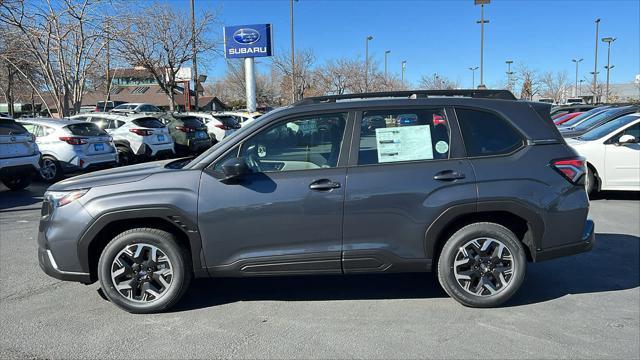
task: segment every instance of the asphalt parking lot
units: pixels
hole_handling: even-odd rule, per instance
[[[30,190],[12,193],[0,186],[0,358],[388,358],[638,358],[640,354],[640,195],[636,193],[605,193],[592,201],[591,216],[596,220],[597,244],[591,253],[529,265],[526,280],[517,296],[500,309],[467,309],[447,297],[431,274],[399,275],[196,280],[184,298],[172,312],[152,315],[131,315],[104,301],[97,293],[98,286],[61,282],[45,275],[37,265],[36,242],[40,200],[46,186],[34,183]]]

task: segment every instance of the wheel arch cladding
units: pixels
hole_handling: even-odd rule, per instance
[[[456,205],[442,213],[427,230],[425,238],[427,258],[433,259],[433,266],[437,266],[437,259],[444,244],[456,231],[467,225],[478,222],[492,222],[503,226],[512,231],[524,245],[525,250],[528,261],[534,261],[538,242],[541,238],[544,231],[544,226],[542,220],[536,213],[522,205],[508,201],[497,201],[484,203]]]
[[[201,241],[196,225],[191,223],[186,216],[181,216],[178,210],[162,208],[153,208],[149,209],[129,210],[117,211],[101,215],[94,223],[92,223],[82,236],[78,246],[78,254],[82,268],[89,273],[92,281],[97,280],[97,267],[99,258],[103,249],[114,237],[123,232],[135,228],[156,228],[172,233],[175,237],[180,246],[185,246],[190,254],[194,272],[198,275],[205,268],[201,260]]]

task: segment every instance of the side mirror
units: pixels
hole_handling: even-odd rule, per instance
[[[239,180],[243,176],[252,172],[247,165],[246,160],[240,157],[236,157],[226,160],[222,165],[222,170],[225,176],[222,182],[231,182]]]
[[[616,145],[620,145],[636,143],[639,141],[634,136],[629,134],[625,134],[620,137],[617,142]]]

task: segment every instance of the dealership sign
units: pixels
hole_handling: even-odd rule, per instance
[[[267,57],[272,55],[272,39],[271,24],[256,24],[254,25],[230,26],[224,27],[225,57],[231,58]]]

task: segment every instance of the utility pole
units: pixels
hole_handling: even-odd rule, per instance
[[[606,95],[605,93],[607,103],[609,103],[609,87],[610,75],[610,71],[614,66],[615,65],[610,65],[611,44],[617,39],[613,37],[607,37],[602,39],[602,41],[608,43],[608,47],[607,66],[605,67],[607,71],[606,88]]]
[[[403,84],[404,84],[405,78],[405,73],[406,65],[407,61],[405,60],[404,59],[401,63],[401,79]]]
[[[373,36],[370,35],[366,37],[365,42],[365,93],[368,92],[368,78],[369,64],[368,47],[369,41],[373,39]]]
[[[599,24],[601,20],[602,19],[598,18],[595,21],[596,26],[595,39],[595,51],[594,62],[593,81],[593,101],[594,105],[597,101],[597,76],[598,72],[597,68],[598,56],[598,44],[599,28]]]
[[[582,92],[583,85],[581,84],[585,81],[584,79],[580,79],[579,82],[579,89],[577,97],[581,96]]]
[[[511,77],[513,73],[511,70],[511,65],[513,62],[513,60],[507,60],[504,62],[508,65],[508,69],[506,73],[507,75],[508,86],[507,86],[510,91],[512,91],[512,82]]]
[[[576,65],[575,76],[575,88],[574,97],[578,97],[578,72],[579,64],[582,60],[583,62],[583,58],[579,58],[581,59],[572,59],[572,63],[573,61]]]
[[[475,67],[469,67],[468,69],[472,71],[472,87],[470,88],[474,89],[475,87],[475,72],[479,67],[477,66]]]
[[[484,71],[484,25],[485,23],[489,23],[489,20],[485,20],[484,15],[484,5],[490,3],[490,0],[474,0],[474,5],[481,5],[481,18],[478,22],[481,26],[481,31],[480,54],[480,83],[478,88],[485,88],[483,75]]]
[[[110,99],[111,82],[110,65],[110,27],[109,18],[106,18],[106,22],[105,26],[107,30],[107,37],[105,46],[106,56],[106,101],[104,102],[102,111],[106,113],[107,104]]]
[[[391,51],[390,50],[386,50],[384,54],[384,63],[385,79],[385,83],[388,79],[387,66],[387,59],[388,55]]]
[[[292,99],[292,102],[296,102],[296,95],[295,64],[295,58],[294,35],[294,15],[293,8],[294,10],[293,3],[295,0],[290,0],[290,34],[291,56],[291,64],[292,68],[291,75]]]
[[[191,16],[192,38],[192,53],[193,61],[192,59],[193,66],[194,90],[194,101],[195,111],[199,110],[198,79],[197,57],[196,40],[195,20],[194,1],[196,0],[191,0]],[[189,91],[188,86],[186,91]]]

